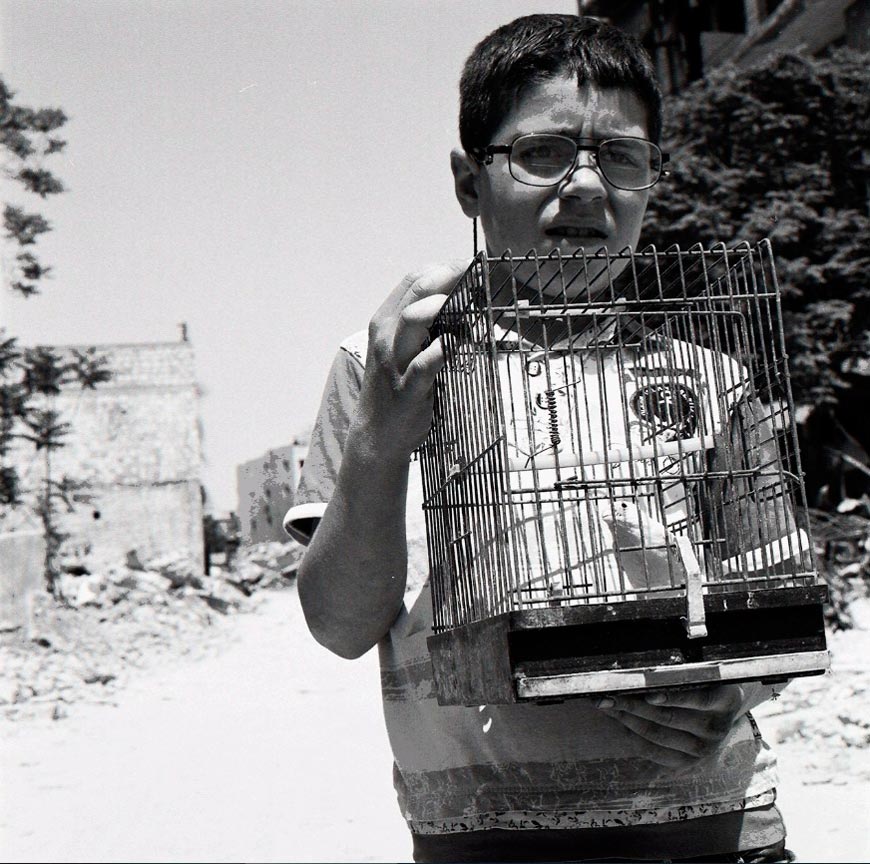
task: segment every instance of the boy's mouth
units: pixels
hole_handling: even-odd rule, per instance
[[[547,229],[545,233],[548,237],[563,238],[580,241],[597,240],[603,240],[607,239],[607,235],[604,230],[595,226],[562,225],[558,225]]]

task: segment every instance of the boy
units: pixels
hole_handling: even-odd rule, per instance
[[[294,508],[284,522],[293,535],[311,542],[299,574],[299,593],[309,627],[317,640],[339,655],[353,659],[378,644],[386,723],[395,759],[394,776],[400,804],[412,834],[416,861],[641,859],[646,860],[784,860],[784,826],[774,803],[773,761],[747,711],[772,695],[762,684],[723,685],[662,695],[570,700],[562,704],[438,707],[426,643],[432,624],[431,600],[417,562],[421,532],[419,480],[409,469],[409,458],[426,436],[432,417],[432,385],[444,358],[438,341],[421,350],[428,328],[466,264],[440,266],[406,276],[374,315],[365,340],[352,338],[342,346],[330,374]],[[466,63],[460,86],[460,148],[450,155],[457,198],[466,216],[480,221],[490,255],[510,250],[636,249],[651,187],[659,180],[660,166],[643,182],[624,182],[613,169],[612,139],[632,139],[654,157],[661,126],[661,99],[648,58],[631,38],[598,21],[570,16],[533,14],[499,28],[477,46]],[[542,186],[523,173],[521,148],[532,134],[557,134],[581,145],[553,155],[551,139],[531,139],[533,158],[551,158],[565,167]]]

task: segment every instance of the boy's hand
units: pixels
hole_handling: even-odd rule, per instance
[[[655,763],[675,769],[686,768],[703,758],[715,753],[738,719],[745,712],[746,692],[740,684],[724,684],[693,689],[662,691],[640,695],[622,694],[601,699],[595,704],[633,733],[643,744],[644,756]]]
[[[406,462],[413,450],[422,443],[431,425],[434,380],[444,361],[441,343],[437,340],[422,350],[430,327],[454,285],[469,265],[468,260],[433,267],[405,276],[377,311],[369,326],[368,353],[358,416],[366,429],[370,442],[385,462]]]

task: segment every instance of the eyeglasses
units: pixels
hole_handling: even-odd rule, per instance
[[[507,154],[511,176],[519,183],[539,187],[558,185],[573,172],[579,150],[593,153],[594,163],[605,180],[617,189],[635,191],[652,188],[666,172],[663,167],[670,158],[653,142],[637,137],[618,137],[591,144],[592,139],[575,139],[559,134],[533,133],[520,136],[507,145],[492,145],[472,151],[472,155],[485,165],[492,164],[494,154]]]

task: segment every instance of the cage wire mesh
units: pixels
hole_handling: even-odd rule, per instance
[[[778,292],[770,244],[750,246],[608,252],[490,257],[478,255],[446,301],[430,333],[444,343],[445,365],[436,382],[433,427],[421,450],[435,633],[508,612],[554,606],[576,606],[663,597],[685,597],[689,638],[704,636],[704,594],[815,584]]]

